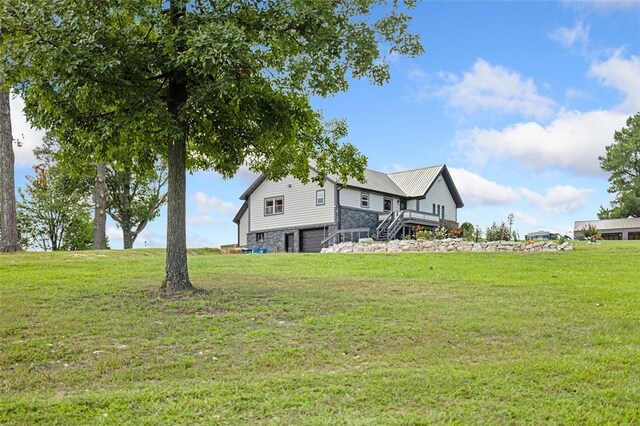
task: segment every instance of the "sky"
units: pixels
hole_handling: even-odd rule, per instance
[[[369,169],[390,172],[446,163],[465,205],[458,213],[459,223],[467,221],[484,228],[514,215],[513,227],[522,235],[540,229],[571,234],[574,221],[595,219],[600,206],[609,204],[613,196],[607,192],[607,175],[600,170],[598,158],[613,141],[614,132],[624,127],[627,117],[640,112],[640,0],[628,1],[423,1],[412,13],[411,31],[420,35],[426,53],[415,59],[391,56],[391,82],[377,87],[364,80],[352,80],[348,92],[325,99],[313,99],[314,106],[322,110],[326,118],[347,119],[349,130],[348,140],[368,157]],[[187,243],[189,247],[213,247],[237,242],[237,227],[231,220],[242,204],[239,197],[256,177],[243,168],[233,179],[224,180],[215,172],[198,172],[187,177]],[[43,133],[30,127],[23,117],[21,98],[11,99],[13,135],[23,145],[16,148],[16,185],[23,186],[33,164],[32,148],[40,142]],[[165,247],[166,219],[164,208],[160,217],[147,226],[133,247]],[[122,248],[121,230],[110,220],[107,233],[112,248]]]

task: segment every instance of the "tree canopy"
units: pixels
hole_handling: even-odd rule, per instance
[[[609,208],[601,207],[598,215],[600,219],[615,218],[640,217],[640,113],[628,118],[625,127],[614,133],[614,143],[606,147],[606,155],[599,158],[601,167],[606,172],[610,173],[608,192],[616,195]]]
[[[0,49],[0,73],[24,99],[26,115],[34,125],[59,132],[84,132],[84,137],[76,139],[89,151],[105,157],[121,148],[123,143],[134,144],[137,151],[164,155],[168,165],[167,250],[166,291],[191,288],[187,272],[185,222],[185,170],[212,169],[229,178],[243,165],[274,180],[290,175],[308,183],[311,160],[318,174],[312,179],[322,182],[330,172],[344,181],[350,176],[363,180],[366,159],[352,144],[339,142],[347,133],[344,121],[327,121],[311,105],[312,96],[329,96],[348,89],[350,78],[366,78],[375,84],[384,84],[389,78],[388,54],[419,55],[423,49],[417,36],[407,31],[410,20],[407,11],[415,6],[415,0],[334,0],[311,0],[169,1],[131,0],[124,2],[97,0],[1,0],[0,32],[7,35]]]
[[[47,251],[70,250],[86,250],[92,247],[92,225],[90,217],[90,207],[87,192],[87,184],[79,184],[77,180],[66,175],[62,171],[56,164],[46,160],[41,160],[48,155],[41,152],[36,155],[41,162],[34,166],[34,176],[27,177],[28,182],[25,189],[19,188],[20,199],[18,203],[18,224],[23,246]]]

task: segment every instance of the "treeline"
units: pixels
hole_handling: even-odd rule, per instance
[[[109,248],[106,233],[106,216],[111,217],[122,231],[124,249],[132,248],[136,239],[150,221],[158,216],[161,206],[165,203],[167,174],[165,164],[157,157],[154,162],[142,164],[133,157],[122,156],[122,160],[109,163],[97,161],[76,148],[77,144],[66,144],[48,133],[43,140],[43,145],[34,150],[36,162],[24,188],[18,188],[19,195],[17,204],[18,230],[21,247],[42,250],[80,250]]]

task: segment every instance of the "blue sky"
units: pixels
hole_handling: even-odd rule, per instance
[[[522,234],[540,229],[564,232],[571,231],[575,220],[595,219],[599,206],[608,204],[612,196],[607,193],[607,176],[600,171],[597,158],[613,140],[613,132],[623,127],[627,117],[640,111],[640,1],[424,1],[413,11],[412,31],[419,34],[427,52],[416,60],[392,56],[392,80],[385,87],[372,86],[366,81],[353,81],[348,92],[331,98],[313,100],[328,118],[346,118],[350,130],[348,140],[369,158],[369,168],[388,172],[446,163],[466,205],[459,212],[459,222],[468,221],[483,227],[505,220],[509,212],[515,215],[514,227]],[[227,181],[211,171],[188,176],[187,235],[189,247],[214,246],[236,242],[236,228],[231,219],[241,204],[238,198],[254,178],[250,172],[242,169],[236,177]],[[21,114],[21,99],[12,99],[14,136],[24,143],[17,151],[16,182],[23,186],[33,160],[31,149],[40,141],[41,133],[29,128]],[[165,241],[166,225],[164,213],[141,234],[134,247],[163,247]],[[112,248],[121,248],[121,233],[111,221],[108,232]]]

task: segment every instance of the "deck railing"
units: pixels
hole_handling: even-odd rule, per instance
[[[321,241],[321,246],[324,247],[338,243],[346,241],[358,241],[365,233],[367,238],[370,237],[370,228],[353,228],[349,229],[341,229],[334,232],[327,237]]]

